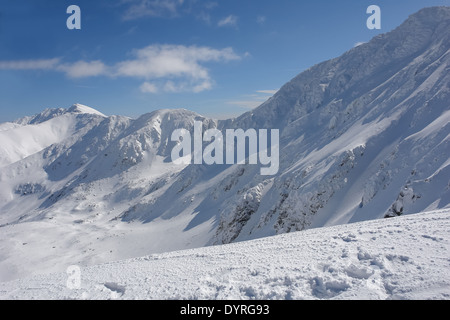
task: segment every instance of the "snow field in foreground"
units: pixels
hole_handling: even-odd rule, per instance
[[[450,209],[430,212],[390,219],[385,219],[325,228],[321,228],[233,244],[152,255],[146,257],[81,268],[80,288],[68,289],[69,274],[63,273],[42,275],[0,284],[0,299],[240,299],[410,299],[450,299]]]

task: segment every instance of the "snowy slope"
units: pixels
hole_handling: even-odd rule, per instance
[[[281,232],[379,218],[385,215],[396,215],[392,207],[398,207],[397,213],[405,214],[449,206],[450,197],[450,174],[448,165],[450,120],[450,7],[423,9],[392,32],[375,37],[372,41],[349,51],[342,56],[310,68],[282,87],[276,95],[257,109],[238,118],[226,126],[281,128],[281,174],[275,178],[259,203],[256,210],[239,232],[238,239],[245,239]],[[218,235],[218,242],[228,242],[234,235],[222,231]],[[233,212],[222,216],[222,225],[227,225],[235,221]],[[249,177],[250,185],[255,186],[261,182]],[[406,199],[402,195],[404,189],[408,190]]]
[[[174,197],[173,193],[165,193],[184,166],[177,166],[166,160],[174,145],[168,138],[176,128],[191,128],[195,119],[208,121],[206,119],[186,110],[159,110],[134,120],[119,116],[103,117],[93,112],[76,114],[77,124],[83,132],[69,137],[6,167],[0,171],[0,282],[36,273],[61,270],[67,262],[89,264],[134,257],[153,252],[162,252],[170,250],[203,246],[211,237],[207,225],[184,231],[192,218],[190,210],[173,220],[167,207],[168,197]],[[124,223],[125,217],[158,200],[163,204],[154,207],[160,210],[168,210],[165,215],[150,224],[142,221]],[[46,125],[53,121],[63,121],[67,113],[73,118],[73,109],[39,123]],[[167,239],[173,233],[177,237]]]
[[[80,287],[74,286],[73,273],[48,274],[0,284],[0,299],[309,299],[450,299],[450,210],[441,210],[392,219],[388,219],[315,229],[234,244],[160,254],[89,267],[80,267]]]
[[[446,208],[450,205],[450,7],[435,7],[421,10],[396,29],[355,48],[339,57],[312,67],[291,80],[270,99],[259,107],[235,119],[215,121],[186,110],[158,110],[135,119],[119,116],[106,116],[89,107],[77,105],[67,109],[48,109],[37,115],[0,125],[0,282],[48,272],[62,272],[69,264],[92,265],[170,251],[243,241],[296,231]],[[170,160],[170,153],[175,144],[169,140],[173,131],[182,128],[192,132],[194,121],[203,121],[203,128],[280,129],[280,170],[275,176],[262,176],[258,165],[194,165],[176,166]]]
[[[91,108],[77,104],[66,110],[61,108],[57,109],[47,109],[41,113],[32,117],[26,117],[18,120],[13,123],[8,123],[0,124],[0,168],[15,162],[21,160],[46,148],[53,144],[59,143],[69,137],[76,135],[82,126],[82,122],[79,118],[86,114],[94,114],[104,118],[106,116]]]

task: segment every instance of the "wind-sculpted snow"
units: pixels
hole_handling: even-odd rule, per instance
[[[91,108],[77,104],[68,109],[48,109],[37,115],[0,125],[0,238],[0,280],[9,280],[44,271],[62,271],[68,263],[94,264],[162,252],[249,240],[302,230],[447,208],[450,203],[450,7],[436,7],[421,10],[396,29],[350,50],[341,56],[309,68],[287,83],[270,99],[259,107],[235,119],[216,121],[186,110],[158,110],[135,119],[119,116],[106,116]],[[192,134],[196,120],[203,123],[203,133],[208,129],[279,130],[279,170],[275,176],[260,175],[260,165],[176,165],[171,160],[171,152],[177,143],[170,139],[174,130],[185,129]]]
[[[79,286],[71,286],[72,273],[47,274],[0,284],[0,299],[203,299],[265,299],[281,300],[300,299],[445,299],[450,298],[450,275],[448,271],[450,264],[450,211],[442,210],[393,219],[386,219],[310,230],[228,245],[159,254],[88,267],[79,266]]]

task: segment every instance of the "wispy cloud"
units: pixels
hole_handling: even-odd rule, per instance
[[[79,61],[74,63],[58,64],[55,68],[56,70],[64,72],[68,77],[73,78],[81,78],[98,76],[105,75],[109,73],[109,68],[101,61],[92,61],[88,62],[84,61]]]
[[[27,60],[5,61],[0,61],[0,70],[46,70],[53,69],[58,66],[60,62],[60,58],[54,58],[52,59],[45,59]]]
[[[211,89],[214,83],[204,63],[211,62],[221,63],[241,59],[232,48],[217,49],[206,47],[175,45],[151,45],[144,48],[132,51],[132,59],[120,61],[110,66],[99,60],[93,61],[61,62],[60,58],[41,60],[9,61],[0,61],[0,70],[45,70],[65,73],[68,78],[83,78],[99,76],[105,76],[113,78],[124,77],[142,79],[146,80],[140,87],[141,92],[147,93],[168,92],[200,92]]]
[[[107,74],[107,67],[100,61],[94,61],[90,62],[80,61],[73,63],[62,63],[60,58],[55,58],[51,59],[22,60],[14,61],[0,61],[0,70],[42,70],[57,71],[65,73],[70,78],[79,78],[103,75]]]
[[[157,86],[153,84],[148,82],[144,82],[140,87],[141,92],[146,93],[157,93],[158,91],[158,90]]]
[[[246,109],[253,109],[259,106],[266,101],[278,91],[279,90],[257,90],[255,94],[246,95],[243,99],[230,101],[227,102],[228,104],[237,106]]]
[[[238,17],[234,15],[229,15],[218,22],[218,26],[221,27],[231,26],[232,27],[236,27],[238,22]]]
[[[233,101],[228,101],[227,103],[231,105],[233,105],[246,109],[253,109],[261,105],[264,101],[258,100],[237,100]]]
[[[123,7],[122,19],[126,21],[147,18],[159,17],[170,18],[179,17],[187,15],[192,15],[198,19],[209,24],[211,23],[211,17],[210,13],[214,8],[218,7],[218,2],[214,1],[182,0],[120,0],[118,6]]]
[[[209,25],[211,24],[211,16],[208,12],[202,11],[196,15],[196,17],[197,19],[202,21]]]
[[[199,1],[191,0],[191,4],[192,3],[190,12],[194,14],[196,18],[197,19],[204,22],[208,25],[212,24],[213,19],[211,15],[211,11],[217,7],[218,7],[218,3],[216,2],[210,1]]]
[[[257,23],[261,25],[263,25],[266,21],[266,16],[263,16],[261,15],[257,17]]]
[[[259,91],[255,91],[258,93],[273,95],[279,90],[257,90]]]
[[[122,4],[126,4],[130,6],[125,10],[123,17],[124,20],[133,20],[145,17],[173,16],[177,15],[179,9],[183,4],[185,0],[122,0]]]
[[[203,22],[208,25],[216,24],[220,27],[238,27],[238,16],[231,14],[219,20],[212,14],[213,10],[220,6],[218,1],[194,0],[121,0],[115,5],[122,8],[122,20],[127,21],[149,18],[174,18],[187,16],[191,16],[198,20]],[[265,16],[258,16],[257,22],[261,24],[265,23]]]

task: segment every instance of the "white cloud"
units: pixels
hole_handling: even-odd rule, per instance
[[[129,20],[135,20],[143,18],[161,17],[166,18],[171,18],[180,17],[188,15],[192,15],[197,19],[202,21],[209,25],[212,20],[210,12],[219,6],[218,1],[192,0],[120,0],[116,5],[123,7],[122,19],[126,21]]]
[[[249,109],[253,109],[261,105],[263,101],[259,100],[238,100],[236,101],[231,101],[227,102],[228,104],[237,106],[242,108]]]
[[[45,70],[54,69],[59,63],[60,59],[55,58],[53,59],[22,60],[12,61],[0,61],[0,70]]]
[[[194,86],[193,87],[193,92],[198,93],[206,90],[210,90],[211,89],[213,84],[211,80],[209,79],[206,80]]]
[[[50,70],[64,72],[69,78],[78,78],[95,76],[107,74],[107,67],[100,61],[94,61],[88,62],[84,61],[80,61],[73,63],[61,63],[59,58],[55,58],[53,59],[29,60],[7,61],[0,61],[0,69],[19,70]]]
[[[154,94],[162,92],[168,93],[172,93],[189,92],[198,93],[206,90],[210,90],[213,84],[213,80],[208,79],[201,82],[185,81],[181,81],[183,80],[178,81],[168,80],[164,82],[158,82],[158,84],[148,82],[144,82],[140,87],[141,92]]]
[[[68,78],[82,78],[98,76],[139,78],[146,80],[140,87],[141,92],[154,93],[161,91],[170,92],[200,92],[211,89],[214,82],[211,78],[209,71],[203,64],[207,62],[225,62],[242,59],[231,48],[217,49],[206,47],[174,45],[152,45],[132,52],[133,59],[122,61],[110,66],[106,65],[101,60],[91,61],[79,61],[72,63],[61,63],[59,59],[15,61],[0,61],[0,69],[27,70],[47,70],[65,73]],[[165,86],[160,84],[165,82]]]
[[[260,93],[274,95],[278,90],[259,90],[255,92]]]
[[[93,61],[89,62],[83,61],[79,61],[71,64],[64,64],[58,65],[56,69],[65,73],[68,77],[73,78],[80,78],[97,76],[104,75],[108,74],[108,68],[103,62],[99,61]]]
[[[170,80],[166,82],[163,88],[164,91],[167,92],[173,92],[173,93],[182,91],[182,86],[178,86],[172,81]]]
[[[197,19],[202,21],[208,25],[211,25],[212,21],[212,18],[210,12],[217,7],[218,7],[218,3],[216,2],[190,0],[190,2],[189,2],[191,6],[190,12],[194,14],[196,18]]]
[[[157,89],[156,85],[148,82],[144,82],[140,87],[141,92],[146,93],[152,93],[154,94],[158,92],[158,87]]]
[[[202,21],[209,25],[211,24],[211,15],[209,13],[202,11],[196,15],[197,19]]]
[[[266,101],[278,91],[279,90],[258,90],[257,89],[256,94],[246,95],[251,99],[239,100],[229,101],[227,102],[228,104],[238,106],[242,108],[249,109],[253,109],[260,106],[260,105]]]
[[[145,17],[173,16],[177,15],[179,9],[183,4],[185,0],[123,0],[122,3],[127,4],[131,4],[128,8],[124,13],[123,18],[125,20],[133,20]]]
[[[218,22],[218,26],[220,27],[231,26],[237,26],[238,18],[238,17],[234,15],[230,15],[226,17]]]
[[[266,21],[266,17],[261,15],[257,17],[257,23],[261,25],[265,23]]]
[[[170,79],[162,89],[167,92],[178,92],[185,91],[200,92],[212,88],[212,83],[208,69],[201,64],[204,62],[223,62],[241,59],[231,48],[227,48],[220,50],[207,47],[168,45],[152,45],[134,52],[135,58],[131,60],[121,62],[116,65],[115,76],[122,76],[142,78],[148,80],[163,79],[168,78]]]
[[[213,1],[209,1],[203,2],[202,0],[203,7],[208,10],[214,9],[215,8],[219,6],[218,2]]]
[[[134,52],[135,58],[131,60],[120,62],[116,67],[116,74],[122,76],[129,76],[146,78],[148,79],[175,76],[186,76],[196,79],[204,79],[209,76],[206,68],[200,65],[200,62],[240,60],[240,58],[231,48],[227,48],[220,50],[205,47],[169,45],[152,45]]]

